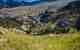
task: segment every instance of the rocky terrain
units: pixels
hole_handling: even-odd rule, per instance
[[[40,5],[36,6],[38,5],[34,6],[26,6],[22,7],[21,5],[21,7],[11,8],[4,8],[0,10],[0,26],[7,29],[15,30],[16,31],[29,33],[34,34],[38,34],[36,33],[41,34],[42,34],[46,32],[47,33],[65,33],[70,32],[71,28],[75,30],[76,29],[77,30],[78,29],[79,30],[78,26],[79,27],[80,27],[79,24],[80,23],[76,21],[78,20],[80,19],[78,19],[80,15],[79,12],[80,10],[78,9],[80,8],[78,5],[78,8],[76,7],[77,5],[76,3],[78,2],[75,1],[71,2],[67,5],[63,7],[62,5],[60,8],[57,9],[50,6],[53,6],[51,4],[47,5],[43,4],[45,5],[39,6]],[[74,32],[76,31],[71,31]],[[72,3],[74,4],[71,4]]]

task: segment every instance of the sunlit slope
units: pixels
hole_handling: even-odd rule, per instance
[[[15,34],[15,32],[7,32],[6,34],[0,35],[1,39],[0,37],[0,50],[80,50],[80,33],[67,34],[63,34],[55,35],[55,34],[52,36],[47,35],[43,36],[37,36],[33,37],[35,36],[21,35]]]

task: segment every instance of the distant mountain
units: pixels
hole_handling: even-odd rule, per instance
[[[34,5],[40,3],[45,2],[45,0],[37,1],[31,2],[27,2],[23,1],[19,2],[18,0],[9,0],[3,1],[5,0],[0,0],[0,8],[8,7],[8,8],[20,6],[29,6]]]
[[[68,1],[64,0],[43,0],[30,2],[27,2],[27,0],[25,1],[26,0],[21,1],[17,0],[9,0],[3,1],[5,0],[0,0],[0,8],[11,8],[21,6],[27,6],[40,5],[38,4],[43,5],[49,5],[50,8],[56,8],[65,7],[63,6],[69,7],[65,5],[67,5],[67,4],[73,1],[74,1],[73,5],[75,2],[78,2],[78,0],[77,1],[73,0],[66,0]],[[79,4],[78,3],[78,5],[79,5]],[[51,5],[51,6],[50,7],[50,5]],[[56,6],[55,7],[55,5],[56,5]]]
[[[62,11],[69,10],[77,8],[80,8],[80,0],[76,0],[78,1],[73,1],[69,3],[69,4],[65,6],[60,9]]]
[[[27,0],[26,1],[24,0],[23,1],[21,0],[22,1],[16,0],[7,0],[3,1],[5,0],[0,0],[0,8],[10,8],[20,6],[30,6],[35,5],[41,3],[48,2],[55,1],[57,0],[43,0],[37,1],[27,2]]]

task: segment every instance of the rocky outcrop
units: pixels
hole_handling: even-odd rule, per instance
[[[51,15],[55,13],[46,11],[45,12],[35,16],[25,16],[27,15],[21,16],[10,16],[9,14],[1,15],[0,16],[0,26],[2,26],[4,28],[10,29],[14,29],[15,27],[16,31],[19,31],[20,33],[20,29],[22,33],[23,32],[35,34],[37,34],[35,35],[39,34],[52,33],[57,32],[55,33],[59,32],[57,33],[64,32],[62,33],[69,32],[70,27],[73,27],[72,24],[76,25],[73,23],[72,23],[74,20],[75,19],[71,20],[69,19],[74,17],[57,16],[56,16]],[[75,16],[74,18],[76,19]],[[62,19],[63,19],[63,20],[62,21]]]

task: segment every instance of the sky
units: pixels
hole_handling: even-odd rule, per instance
[[[39,1],[41,0],[14,0],[16,1],[20,1],[18,2],[22,1],[29,2]]]
[[[15,0],[13,1],[18,1],[18,2],[22,1],[29,2],[39,1],[41,0]],[[8,0],[3,0],[6,1]]]
[[[36,1],[40,1],[38,0],[25,0],[23,1],[31,2]]]

